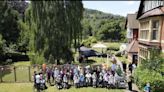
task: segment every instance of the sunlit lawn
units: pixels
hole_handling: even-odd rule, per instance
[[[30,62],[26,62],[28,61],[24,62],[17,62],[11,65],[14,65],[16,68],[16,80],[19,82],[24,82],[29,81],[29,73],[28,66],[30,66]],[[10,65],[10,69],[6,70],[4,70],[3,75],[4,73],[3,80],[5,82],[14,82],[15,81],[14,76],[14,69],[13,68],[15,67],[11,66]],[[31,76],[30,74],[31,80],[33,79],[32,76],[34,69],[32,68],[30,68],[30,72]]]
[[[0,92],[33,92],[33,86],[32,88],[33,84],[31,83],[0,83]],[[91,88],[93,87],[81,88],[77,89],[73,87],[69,88],[71,89],[67,89],[63,90],[65,89],[59,91],[59,90],[55,88],[57,87],[52,86],[51,87],[47,87],[49,88],[43,92],[124,92],[124,90],[122,89],[113,89],[99,88]]]

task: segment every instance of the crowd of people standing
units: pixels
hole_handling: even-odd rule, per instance
[[[68,65],[63,65],[63,67],[53,66],[55,67],[46,67],[46,69],[40,69],[42,70],[38,73],[34,72],[34,87],[38,90],[42,90],[47,89],[46,80],[49,85],[55,84],[55,88],[56,87],[59,89],[63,89],[63,88],[67,89],[71,86],[74,85],[76,88],[85,87],[91,86],[96,88],[97,87],[104,87],[109,88],[124,87],[125,85],[125,75],[122,71],[120,66],[115,64],[111,65],[113,66],[107,68],[102,66],[103,65],[96,66],[94,67],[90,66],[86,66]]]

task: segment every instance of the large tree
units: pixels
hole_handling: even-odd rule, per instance
[[[10,7],[10,5],[6,2],[8,1],[0,1],[0,34],[2,34],[2,38],[6,40],[6,44],[8,45],[11,44],[15,44],[17,42],[17,38],[18,40],[20,33],[19,35],[20,31],[18,27],[18,12],[12,9],[12,7]]]
[[[44,59],[41,61],[48,61],[48,59],[53,58],[53,60],[60,61],[58,60],[64,59],[65,61],[69,60],[68,57],[69,59],[68,54],[69,56],[71,52],[70,49],[72,44],[75,44],[75,47],[77,44],[79,40],[80,42],[81,28],[81,23],[83,7],[81,1],[66,1],[63,0],[59,1],[31,1],[31,5],[27,11],[26,16],[26,23],[29,25],[31,34],[30,40],[31,39],[30,45],[31,49],[35,54],[35,55]]]

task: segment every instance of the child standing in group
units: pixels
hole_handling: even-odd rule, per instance
[[[144,88],[144,92],[151,92],[150,83],[147,83],[145,87]]]

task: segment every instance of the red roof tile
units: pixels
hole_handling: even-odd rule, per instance
[[[138,18],[140,19],[152,16],[163,15],[164,15],[164,7],[160,7],[153,9],[145,13],[140,17]]]
[[[138,41],[137,40],[133,40],[128,46],[126,50],[126,51],[130,53],[137,52],[138,52]]]

